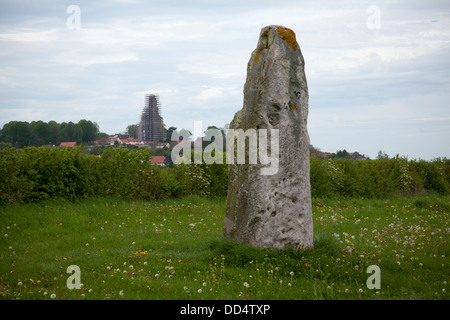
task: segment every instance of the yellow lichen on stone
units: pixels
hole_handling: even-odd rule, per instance
[[[295,33],[290,29],[286,28],[286,31],[283,27],[279,26],[281,27],[277,27],[277,30],[279,35],[286,43],[292,47],[293,51],[294,51],[297,49],[298,45],[296,39]]]
[[[294,104],[292,104],[291,107],[293,110],[297,110],[298,109],[296,105]]]
[[[255,63],[259,61],[259,57],[261,53],[261,51],[257,50],[256,52],[255,61],[254,59]]]

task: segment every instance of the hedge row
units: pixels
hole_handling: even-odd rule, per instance
[[[126,149],[119,149],[109,148],[99,157],[82,154],[80,147],[76,148],[27,147],[23,149],[9,148],[0,149],[0,205],[8,203],[21,203],[39,201],[51,198],[64,198],[72,200],[79,198],[95,196],[116,196],[128,199],[144,199],[151,200],[169,197],[179,197],[191,194],[195,194],[205,196],[226,195],[227,185],[227,175],[225,166],[215,165],[210,166],[200,165],[180,165],[174,168],[166,168],[158,167],[150,162],[151,156],[148,149],[133,151]]]
[[[172,168],[157,167],[150,162],[151,157],[148,149],[136,151],[109,148],[99,157],[82,154],[80,148],[30,147],[19,149],[9,147],[0,149],[0,205],[11,203],[21,203],[45,200],[49,198],[64,198],[72,200],[83,197],[112,195],[124,198],[150,200],[171,197],[179,197],[191,194],[214,197],[226,196],[228,183],[227,164],[217,164],[179,165]],[[313,197],[335,197],[339,196],[379,198],[411,193],[419,193],[425,191],[446,194],[450,192],[450,162],[439,160],[429,162],[421,160],[417,161],[408,161],[402,158],[358,161],[348,159],[326,160],[311,159],[311,191]]]
[[[311,171],[310,169],[312,195],[318,197],[331,197],[342,196],[351,197],[382,198],[427,192],[431,193],[446,194],[450,193],[450,161],[438,159],[432,161],[418,160],[409,160],[397,157],[391,159],[369,160],[354,160],[350,159],[324,160],[311,159]]]

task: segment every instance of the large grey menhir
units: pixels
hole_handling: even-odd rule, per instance
[[[223,233],[226,238],[259,247],[282,248],[286,247],[305,248],[313,247],[313,228],[310,181],[309,145],[310,141],[307,129],[308,105],[308,88],[304,69],[305,63],[294,32],[282,26],[273,25],[262,28],[256,49],[252,53],[248,64],[244,95],[243,108],[236,113],[230,125],[230,129],[265,129],[269,132],[274,129],[279,129],[279,168],[277,173],[272,175],[261,175],[261,169],[265,164],[239,164],[235,161],[229,165],[229,180],[226,210]]]

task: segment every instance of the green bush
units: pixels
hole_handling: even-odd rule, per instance
[[[446,175],[444,162],[438,159],[428,162],[424,160],[414,161],[411,162],[413,168],[418,174],[420,178],[423,182],[423,186],[427,191],[431,191],[435,192],[439,194],[445,194],[449,192],[449,181]]]
[[[161,170],[160,173],[161,173],[161,177],[165,182],[164,187],[165,185],[165,192],[168,197],[177,198],[184,196],[188,194],[186,186],[182,183],[181,184],[175,168],[166,168],[165,170]]]
[[[0,148],[0,204],[21,202],[24,195],[29,194],[32,188],[32,183],[25,180],[25,178],[18,175],[19,169],[19,159],[20,151],[11,147]]]
[[[151,155],[149,149],[132,150],[120,148],[107,148],[100,157],[81,153],[81,148],[33,147],[18,149],[3,145],[0,149],[0,204],[32,202],[53,198],[63,198],[71,200],[92,196],[113,196],[128,199],[138,199],[149,200],[194,195],[206,197],[223,197],[227,195],[228,181],[228,166],[225,162],[225,153],[223,164],[180,164],[173,168],[156,166],[151,163]],[[438,159],[432,161],[416,160],[411,161],[398,157],[392,159],[366,160],[359,161],[350,159],[320,160],[312,158],[310,164],[311,194],[316,198],[354,197],[365,198],[383,198],[400,195],[428,193],[448,194],[450,190],[450,161]]]
[[[311,181],[311,192],[313,197],[330,198],[338,196],[351,197],[378,198],[384,198],[398,195],[419,194],[425,192],[447,194],[450,190],[450,164],[439,159],[431,161],[409,161],[404,158],[397,157],[392,159],[366,160],[359,161],[350,159],[320,160],[312,158],[310,175]]]
[[[81,154],[81,148],[67,148],[63,149],[47,147],[27,147],[23,149],[18,149],[8,148],[0,150],[1,157],[0,164],[0,204],[7,203],[38,201],[51,198],[59,197],[73,200],[84,196],[93,194],[95,182],[92,176],[92,169],[91,162]]]
[[[310,165],[310,171],[311,193],[312,197],[332,197],[336,194],[337,190],[333,190],[331,177],[330,172],[328,165],[328,161],[319,160],[317,159],[311,158]]]
[[[181,195],[191,195],[210,196],[210,178],[202,164],[186,164],[182,163],[175,167],[175,172],[178,182],[183,186]]]
[[[223,164],[219,164],[215,163],[207,165],[205,163],[201,164],[204,171],[209,180],[209,195],[215,197],[224,197],[227,195],[228,185],[228,171],[226,161],[226,155],[227,154],[223,153]]]
[[[147,148],[136,151],[132,151],[124,148],[113,149],[115,148],[109,148],[102,154],[101,158],[92,158],[96,160],[97,184],[98,193],[102,195],[112,195],[124,198],[132,198],[150,200],[163,198],[168,196],[168,180],[164,179],[161,173],[164,169],[152,164],[150,152]]]

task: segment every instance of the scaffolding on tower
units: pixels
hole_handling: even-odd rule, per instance
[[[139,130],[139,139],[145,142],[155,142],[164,141],[164,130],[163,119],[161,115],[161,106],[158,94],[147,94],[145,97],[145,105],[141,115]]]

